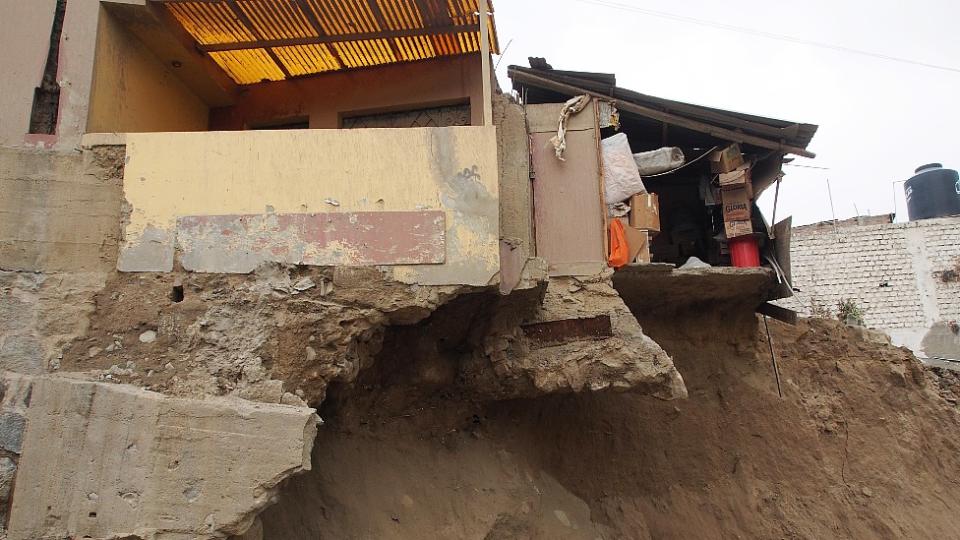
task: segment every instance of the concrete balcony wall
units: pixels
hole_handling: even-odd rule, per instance
[[[345,130],[316,130],[127,134],[124,197],[130,208],[117,268],[122,271],[171,272],[176,260],[187,270],[204,272],[247,273],[263,262],[334,266],[379,266],[390,270],[396,280],[426,285],[487,285],[497,281],[499,269],[499,198],[496,129],[492,127]]]

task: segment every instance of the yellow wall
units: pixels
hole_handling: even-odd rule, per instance
[[[446,215],[446,263],[432,266],[391,267],[396,278],[409,283],[487,285],[499,272],[499,215],[497,145],[494,127],[460,127],[452,128],[257,131],[235,132],[127,134],[127,161],[123,194],[133,208],[120,258],[120,269],[140,268],[139,254],[144,244],[159,239],[172,243],[178,217],[241,214],[443,210]],[[339,202],[339,207],[326,203],[327,198]]]
[[[160,61],[143,43],[116,21],[113,15],[101,8],[94,68],[94,73],[87,124],[87,133],[174,131],[202,131],[208,128],[209,110],[206,104],[186,87],[173,73],[173,67]]]

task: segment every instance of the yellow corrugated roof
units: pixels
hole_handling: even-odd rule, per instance
[[[250,84],[316,74],[325,72],[480,52],[479,0],[153,0],[161,3],[196,41],[199,49],[206,52],[237,84]],[[494,19],[490,16],[491,52],[499,53]]]

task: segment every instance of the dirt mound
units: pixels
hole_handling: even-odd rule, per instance
[[[321,414],[330,422],[318,435],[312,472],[291,482],[276,505],[263,515],[264,539],[334,538],[828,538],[956,537],[955,511],[960,510],[960,433],[950,383],[927,371],[907,351],[891,347],[875,334],[820,320],[802,321],[796,328],[770,322],[783,379],[784,399],[778,398],[764,332],[752,315],[734,317],[711,310],[683,314],[683,326],[675,318],[639,317],[645,330],[672,355],[687,384],[690,399],[668,402],[631,394],[581,394],[499,403],[476,403],[448,387],[424,384],[419,356],[398,343],[385,349],[374,369],[364,373],[353,386],[335,389]]]

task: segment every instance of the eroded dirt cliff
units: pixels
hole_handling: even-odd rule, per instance
[[[687,384],[689,399],[666,402],[636,394],[603,392],[488,403],[459,389],[450,375],[455,354],[425,363],[400,333],[389,333],[374,368],[361,373],[355,384],[334,387],[321,413],[329,423],[318,433],[311,472],[290,481],[276,504],[261,516],[264,539],[367,538],[539,538],[955,538],[957,512],[960,508],[960,434],[952,382],[926,370],[909,352],[891,347],[879,335],[821,320],[805,320],[795,327],[770,322],[783,380],[784,398],[778,398],[763,328],[749,311],[719,311],[702,307],[685,313],[640,313],[642,328],[672,355]]]

